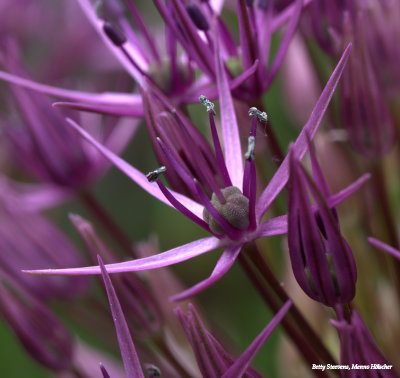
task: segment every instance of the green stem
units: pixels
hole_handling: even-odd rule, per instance
[[[258,270],[251,262],[249,256],[245,253],[239,254],[239,261],[243,270],[256,288],[268,306],[276,314],[283,304],[281,300],[277,298],[275,293],[271,292],[271,288],[266,285]],[[293,342],[297,347],[299,352],[303,357],[307,364],[311,368],[312,364],[318,364],[324,362],[316,352],[307,338],[302,335],[300,329],[294,325],[295,323],[292,315],[290,318],[286,317],[283,319],[281,323],[286,332]],[[325,372],[317,370],[310,370],[317,377],[329,377],[329,375]],[[330,360],[329,363],[333,363],[334,360]],[[289,313],[292,314],[292,313],[289,309]]]
[[[257,244],[253,243],[249,246],[249,256],[255,266],[259,271],[262,276],[271,287],[272,289],[282,302],[286,302],[289,298],[289,297],[273,273],[258,249]],[[317,350],[322,360],[327,363],[334,363],[334,358],[324,345],[321,340],[294,304],[290,311],[292,315],[295,319],[297,324],[306,338],[308,340],[313,343],[315,350]]]

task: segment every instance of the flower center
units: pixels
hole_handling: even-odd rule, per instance
[[[221,203],[215,193],[212,193],[211,202],[220,215],[230,223],[234,227],[240,230],[246,230],[249,226],[249,199],[245,196],[242,193],[237,187],[231,186],[222,189],[220,189],[226,201],[225,203]],[[210,228],[215,234],[221,235],[226,234],[222,226],[212,217],[206,209],[203,210],[203,218]]]

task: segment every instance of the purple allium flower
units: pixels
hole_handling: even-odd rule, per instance
[[[328,306],[350,302],[355,294],[357,275],[355,261],[349,246],[341,234],[336,210],[328,205],[331,194],[311,145],[309,149],[314,177],[314,182],[302,166],[293,148],[290,152],[290,173],[288,187],[288,240],[290,257],[294,275],[299,285],[309,297]],[[313,207],[308,195],[308,190],[317,204]]]
[[[0,272],[0,278],[1,282],[0,287],[0,313],[8,323],[28,353],[37,361],[51,370],[56,372],[62,370],[70,368],[72,360],[73,350],[73,341],[68,331],[44,303],[31,294],[23,287],[10,275],[6,272]]]
[[[195,241],[160,254],[146,258],[108,265],[107,269],[111,273],[159,268],[187,260],[220,247],[226,248],[209,278],[173,298],[173,300],[180,300],[194,295],[210,286],[224,275],[234,263],[244,244],[262,237],[287,233],[287,216],[281,216],[262,222],[262,217],[288,181],[289,157],[285,159],[256,202],[255,170],[253,157],[256,123],[265,119],[265,115],[255,109],[250,109],[253,120],[249,141],[249,149],[245,156],[247,160],[243,169],[242,154],[237,123],[227,79],[221,60],[217,60],[218,85],[221,111],[221,121],[224,155],[220,154],[218,143],[214,141],[216,154],[214,166],[219,167],[222,174],[222,187],[209,175],[207,165],[201,162],[201,156],[196,150],[195,144],[189,138],[185,142],[192,153],[189,160],[198,167],[211,185],[216,197],[221,205],[227,202],[221,188],[233,186],[242,192],[236,194],[241,198],[238,205],[243,210],[245,200],[241,196],[248,198],[248,224],[232,225],[230,215],[226,219],[217,209],[218,205],[212,203],[198,181],[182,166],[169,157],[171,163],[199,202],[166,188],[158,177],[160,169],[147,176],[157,183],[149,182],[146,176],[108,150],[72,121],[68,121],[80,134],[98,149],[114,164],[140,186],[157,198],[175,208],[202,227],[211,232],[213,236]],[[322,93],[310,117],[293,146],[293,150],[300,159],[307,151],[307,135],[313,137],[319,125],[343,70],[349,54],[348,46]],[[33,272],[43,274],[100,274],[99,267],[88,267],[80,269],[44,270]],[[345,198],[367,178],[363,177],[338,196],[331,196],[329,206],[332,207]],[[188,122],[177,109],[173,113],[181,132],[180,138],[190,137],[185,125]],[[222,227],[224,235],[216,234],[202,218],[204,210]],[[213,130],[213,111],[211,106],[209,110],[211,126]],[[241,212],[240,218],[247,212]]]
[[[100,256],[99,255],[98,260],[111,309],[112,315],[116,330],[122,358],[127,377],[132,378],[144,378],[144,376],[136,350],[131,337],[127,323],[113,285]]]
[[[266,341],[272,332],[280,322],[290,308],[292,303],[289,300],[276,315],[263,331],[257,337],[243,354],[237,359],[226,352],[222,346],[208,330],[207,331],[193,305],[189,305],[189,309],[186,315],[182,312],[180,308],[176,308],[176,314],[179,319],[194,352],[197,362],[203,377],[221,377],[225,378],[244,377],[250,378],[253,377],[260,377],[259,374],[249,367],[256,354]]]
[[[396,42],[400,37],[400,29],[397,20],[400,14],[400,7],[397,1],[384,1],[376,0],[366,1],[352,0],[342,1],[322,0],[313,2],[309,7],[313,12],[313,23],[322,31],[314,34],[321,46],[335,57],[339,55],[342,48],[350,42],[354,44],[354,50],[343,76],[341,92],[342,119],[352,145],[356,151],[370,158],[381,157],[389,151],[395,141],[394,123],[398,121],[397,103],[400,91],[400,77],[398,66],[400,51]]]
[[[347,131],[350,142],[355,150],[367,157],[376,158],[385,155],[394,144],[394,124],[385,99],[384,93],[377,74],[382,68],[376,69],[372,63],[372,56],[369,50],[367,29],[371,27],[365,14],[360,10],[352,17],[348,12],[343,17],[343,38],[346,44],[350,41],[354,41],[354,49],[349,59],[349,63],[344,71],[341,86],[341,108],[343,125]]]
[[[343,13],[349,4],[349,0],[320,0],[318,1],[312,1],[309,8],[311,19],[310,23],[312,28],[310,31],[313,36],[318,42],[325,52],[333,56],[337,56],[337,52],[340,46],[342,31],[342,21]]]
[[[396,104],[399,98],[400,92],[400,71],[397,64],[400,60],[400,49],[398,46],[398,41],[400,37],[400,26],[397,21],[400,16],[400,5],[398,1],[391,0],[387,1],[371,0],[366,4],[360,2],[362,9],[362,15],[365,19],[364,21],[367,26],[364,29],[366,33],[366,43],[372,64],[378,77],[378,80],[385,94],[387,101],[394,107],[393,112],[396,113]]]
[[[16,86],[11,84],[11,92],[22,119],[19,121],[3,120],[3,128],[8,137],[15,160],[19,162],[23,169],[36,179],[69,189],[79,189],[86,186],[104,172],[108,166],[96,151],[81,143],[79,138],[70,129],[66,123],[63,115],[59,109],[53,109],[49,100],[43,95]],[[128,126],[122,121],[119,125],[110,125],[103,127],[94,123],[90,130],[97,133],[103,141],[111,149],[117,152],[122,151],[137,128]],[[12,46],[7,49],[8,53],[4,59],[4,63],[10,72],[18,73],[21,77],[27,76],[19,64]]]
[[[340,363],[344,365],[349,365],[352,370],[342,370],[341,373],[342,378],[355,378],[363,376],[367,376],[373,378],[394,378],[399,377],[392,364],[387,360],[379,349],[370,333],[363,322],[359,314],[353,310],[350,322],[347,322],[339,313],[339,321],[331,320],[330,323],[338,329],[340,341]],[[354,365],[370,366],[368,370],[358,369],[353,369]]]

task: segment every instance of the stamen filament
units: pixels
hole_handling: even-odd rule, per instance
[[[164,195],[173,206],[180,212],[195,223],[214,236],[220,239],[223,238],[219,235],[217,235],[211,231],[207,223],[193,213],[178,201],[172,194],[165,186],[159,178],[157,178],[156,182],[160,189]]]
[[[194,163],[196,171],[204,182],[204,184],[207,184],[215,194],[219,200],[221,204],[224,204],[226,201],[220,189],[218,184],[213,176],[208,164],[198,147],[196,143],[186,129],[184,125],[180,119],[176,117],[177,122],[181,130],[185,140],[187,146],[190,146],[190,150],[188,156],[192,155],[191,161]]]
[[[152,37],[148,30],[144,21],[137,9],[135,5],[133,0],[130,0],[127,4],[128,7],[138,27],[141,31],[145,40],[154,59],[159,63],[161,63],[161,59],[155,46],[156,46],[155,42]]]
[[[196,193],[196,189],[194,184],[193,181],[193,177],[191,177],[185,168],[185,167],[180,164],[175,158],[172,154],[172,153],[159,137],[155,138],[160,145],[166,157],[169,161],[178,175],[183,180],[190,190],[194,193]]]
[[[207,223],[192,212],[179,202],[173,195],[165,186],[159,178],[159,175],[165,172],[166,168],[163,166],[153,171],[148,173],[146,176],[149,182],[156,182],[159,188],[164,195],[171,204],[177,210],[202,228],[216,237],[221,239],[221,236],[213,233],[210,229]]]
[[[224,157],[218,135],[215,123],[214,117],[215,113],[214,108],[214,104],[205,97],[206,96],[200,95],[199,100],[206,108],[209,115],[209,119],[212,136],[218,165],[222,176],[225,187],[232,186],[232,183],[226,166]]]
[[[255,165],[254,160],[253,160],[249,162],[250,166],[250,186],[249,207],[249,222],[250,220],[249,230],[255,230],[257,226],[256,223],[255,205],[256,205],[256,189],[257,184],[256,179],[257,179],[256,174],[256,169]]]
[[[267,122],[268,118],[266,113],[259,111],[257,108],[253,107],[249,109],[249,115],[253,117],[250,133],[248,146],[248,150],[245,155],[246,160],[245,167],[243,186],[243,192],[249,199],[249,230],[255,230],[257,226],[256,221],[255,211],[257,186],[256,178],[256,169],[254,160],[255,158],[255,142],[257,127],[257,122]]]

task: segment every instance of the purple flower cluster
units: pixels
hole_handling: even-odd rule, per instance
[[[397,164],[400,79],[398,39],[400,8],[396,0],[294,0],[290,1],[156,0],[141,3],[130,0],[76,0],[73,5],[47,4],[40,24],[33,19],[40,5],[28,0],[18,4],[7,0],[0,7],[0,81],[4,108],[0,116],[1,146],[6,152],[0,156],[0,313],[31,357],[58,377],[260,377],[269,372],[281,377],[297,376],[304,369],[306,376],[330,377],[329,366],[340,366],[341,377],[396,377],[396,348],[400,329],[386,313],[387,302],[399,315],[400,257],[396,219],[398,183]],[[147,240],[140,242],[109,211],[121,193],[115,184],[105,205],[96,199],[95,192],[102,192],[103,179],[112,165],[144,191],[143,201],[161,202],[198,226],[202,237],[183,244],[179,228],[171,238],[174,247],[161,252],[153,230],[146,229]],[[238,264],[273,317],[262,321],[266,326],[250,343],[236,343],[232,312],[248,313],[241,322],[247,335],[258,315],[256,302],[246,301],[237,290],[237,304],[218,299],[228,307],[218,319],[207,296],[227,274],[245,280],[230,269]],[[200,255],[223,249],[209,276],[190,287],[171,266],[185,262],[190,274]],[[296,104],[320,85],[319,96],[301,128],[295,128],[284,118],[294,110],[282,96],[282,82]],[[129,153],[142,142],[152,146],[152,163],[142,159],[131,165]],[[67,207],[70,221],[83,242],[86,259],[61,225]],[[274,365],[265,369],[252,361],[268,347],[274,352]],[[279,324],[294,350],[267,339]],[[285,78],[281,66],[308,73],[310,79],[299,86],[296,76]],[[122,364],[113,361],[101,345],[121,351]],[[367,240],[388,255],[375,255],[365,239],[369,234],[379,237]],[[85,344],[77,330],[83,329],[97,341]],[[395,328],[385,346],[384,322]],[[160,217],[157,223],[171,230],[169,217]],[[332,182],[344,183],[337,192],[330,189]],[[40,40],[48,35],[48,46],[40,50]],[[132,208],[133,217],[140,222],[145,217]],[[87,209],[82,216],[75,206],[78,202]],[[155,220],[161,213],[149,211],[148,217]],[[53,12],[69,16],[54,21]],[[375,341],[366,327],[374,324]],[[129,209],[132,197],[122,199]],[[377,347],[381,342],[388,357]],[[146,174],[144,166],[154,169]]]

